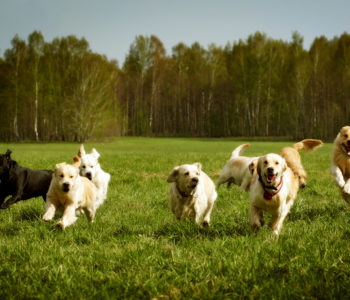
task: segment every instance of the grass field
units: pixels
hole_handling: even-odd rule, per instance
[[[131,299],[136,298],[153,299],[224,299],[247,298],[280,299],[315,298],[324,299],[337,298],[350,299],[350,212],[334,184],[329,171],[331,162],[331,144],[326,144],[315,152],[302,154],[303,165],[308,173],[308,186],[301,190],[278,239],[266,226],[256,234],[251,232],[248,223],[249,195],[235,186],[229,190],[221,185],[211,218],[211,226],[205,229],[191,222],[177,222],[169,210],[167,176],[174,166],[185,163],[201,162],[206,173],[215,181],[234,147],[246,141],[223,139],[177,139],[123,138],[110,143],[89,143],[84,146],[89,152],[94,146],[101,153],[100,164],[112,176],[107,200],[97,212],[95,223],[90,225],[82,215],[76,223],[62,232],[55,227],[58,217],[51,224],[41,221],[45,206],[41,198],[19,202],[8,209],[0,211],[0,299],[14,298],[19,299]],[[8,147],[13,151],[13,158],[24,166],[37,169],[46,168],[53,169],[56,163],[64,161],[70,162],[78,150],[79,144],[54,144],[0,144],[0,152],[4,153]],[[244,153],[249,157],[277,151],[292,142],[262,142],[254,141]]]

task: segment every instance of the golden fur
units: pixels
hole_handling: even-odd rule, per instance
[[[299,183],[297,177],[288,166],[284,158],[276,154],[268,154],[259,158],[257,166],[257,173],[253,178],[250,193],[250,205],[249,218],[252,229],[257,230],[264,225],[263,211],[272,214],[271,222],[269,225],[275,234],[279,234],[282,228],[283,222],[293,204],[299,189]]]
[[[232,183],[238,185],[243,190],[249,190],[252,178],[254,172],[254,168],[250,168],[250,165],[256,166],[258,157],[250,157],[240,156],[240,153],[244,151],[245,149],[249,147],[249,144],[242,144],[234,149],[231,155],[231,157],[226,163],[221,172],[219,179],[217,183],[217,188],[222,184],[227,183],[228,189]]]
[[[335,182],[340,189],[344,200],[350,203],[350,126],[345,126],[340,129],[340,131],[334,141],[333,146],[333,161],[331,169],[331,173],[333,174]]]
[[[76,210],[83,210],[90,222],[93,222],[95,214],[95,209],[96,189],[93,183],[88,179],[79,175],[79,170],[80,160],[78,157],[74,157],[74,164],[70,165],[66,163],[60,163],[56,165],[52,180],[47,194],[46,207],[46,211],[43,217],[43,221],[51,221],[55,214],[56,210],[59,210],[63,212],[62,218],[60,220],[57,225],[63,229],[68,226],[74,223],[77,219],[76,214]]]
[[[298,178],[300,188],[304,188],[306,185],[306,179],[307,175],[302,165],[300,156],[299,151],[304,150],[305,152],[309,151],[314,150],[324,144],[321,140],[313,139],[305,139],[295,144],[291,147],[285,147],[281,150],[279,154],[285,159],[288,166]]]
[[[196,163],[191,165],[187,164],[175,167],[168,176],[167,182],[171,183],[169,198],[170,208],[178,220],[188,218],[195,219],[195,221],[198,225],[202,214],[203,216],[203,225],[208,226],[210,222],[210,215],[215,201],[217,197],[215,186],[211,179],[201,170],[201,163]]]

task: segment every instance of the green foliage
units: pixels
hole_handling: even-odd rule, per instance
[[[78,221],[63,232],[55,228],[55,223],[46,223],[41,220],[44,210],[42,198],[22,201],[6,210],[0,211],[0,295],[2,299],[15,298],[56,299],[60,298],[83,299],[123,298],[132,299],[221,299],[244,298],[280,299],[291,298],[349,298],[350,269],[349,238],[349,210],[333,182],[329,170],[331,162],[331,144],[327,144],[314,152],[301,154],[304,167],[308,173],[307,187],[301,190],[278,239],[266,226],[256,234],[251,232],[248,223],[249,194],[234,186],[228,191],[223,185],[218,191],[219,195],[213,210],[211,227],[205,229],[191,222],[177,222],[169,210],[167,175],[174,166],[184,163],[202,162],[204,171],[216,182],[219,173],[234,148],[245,141],[230,139],[186,139],[122,138],[110,143],[90,143],[85,145],[88,151],[94,147],[101,153],[100,164],[112,176],[107,200],[98,211],[95,224],[89,224],[84,216],[79,217]],[[34,168],[46,168],[53,169],[55,164],[62,161],[70,162],[78,150],[80,144],[0,144],[1,154],[8,148],[13,149],[13,157],[22,165]],[[252,141],[244,155],[254,156],[277,151],[293,142],[264,142]]]
[[[0,118],[1,122],[0,141],[38,140],[43,141],[82,141],[113,136],[178,136],[207,137],[254,136],[264,137],[275,136],[287,136],[296,139],[311,137],[332,140],[339,129],[350,119],[350,36],[347,32],[328,41],[325,37],[315,38],[310,50],[303,49],[303,36],[294,31],[290,42],[275,40],[260,31],[248,36],[246,40],[230,43],[224,47],[210,44],[206,49],[197,42],[190,45],[179,43],[173,47],[171,55],[167,54],[163,44],[156,36],[137,36],[131,45],[122,68],[102,55],[92,52],[87,41],[71,35],[45,42],[41,33],[35,31],[28,36],[27,42],[15,36],[12,41],[12,48],[5,52],[4,60],[0,60]]]

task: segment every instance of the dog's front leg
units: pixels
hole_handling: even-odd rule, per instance
[[[56,207],[50,200],[50,198],[48,198],[46,204],[46,211],[44,215],[43,216],[43,220],[46,221],[50,221],[52,220],[54,216],[56,211]]]
[[[335,183],[341,188],[343,188],[345,184],[345,181],[341,170],[337,166],[333,165],[331,168],[331,173],[334,177]]]
[[[263,214],[262,210],[251,204],[250,207],[249,215],[250,225],[252,229],[252,230],[257,231],[259,230],[262,225],[263,227],[264,222],[263,218]]]
[[[76,209],[75,205],[71,204],[73,205],[68,205],[65,209],[63,215],[61,219],[57,224],[57,226],[63,229],[65,229],[65,227],[69,226],[74,223],[77,219],[76,215],[75,213]]]
[[[345,184],[343,188],[344,193],[349,194],[350,194],[350,179],[348,179]]]

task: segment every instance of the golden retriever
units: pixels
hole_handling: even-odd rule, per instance
[[[253,230],[258,230],[264,223],[263,212],[269,212],[272,216],[271,222],[269,225],[275,234],[279,234],[282,228],[283,222],[290,210],[299,189],[299,182],[297,177],[288,166],[284,158],[277,154],[268,154],[259,158],[257,168],[257,174],[254,176],[250,190],[250,209],[249,214],[250,224]]]
[[[51,221],[55,214],[56,210],[62,210],[63,214],[57,225],[63,229],[73,224],[77,220],[76,211],[82,209],[85,213],[90,222],[94,222],[95,210],[96,189],[93,183],[87,178],[79,175],[79,171],[80,159],[75,155],[73,166],[64,162],[56,165],[51,183],[47,194],[46,207],[46,211],[43,217],[43,221]]]
[[[291,147],[285,147],[281,150],[279,154],[284,158],[288,166],[294,173],[298,177],[300,188],[304,188],[306,185],[306,177],[307,175],[302,165],[300,156],[299,151],[304,150],[305,152],[313,150],[323,145],[323,143],[321,140],[313,139],[305,139],[295,144]]]
[[[185,164],[174,168],[169,175],[167,179],[167,182],[171,183],[169,199],[170,203],[170,207],[177,219],[189,218],[194,219],[198,225],[203,214],[203,226],[209,226],[210,220],[210,215],[215,201],[217,197],[217,195],[213,181],[208,176],[208,175],[201,170],[202,167],[200,163],[196,163],[192,164]]]
[[[223,168],[217,183],[217,189],[222,184],[227,183],[227,188],[229,188],[232,183],[238,185],[243,190],[249,190],[250,184],[252,179],[253,173],[256,168],[258,157],[250,157],[240,156],[240,153],[244,151],[245,149],[249,147],[249,144],[242,144],[233,150],[231,157],[226,163]]]
[[[340,131],[334,141],[333,146],[333,161],[331,169],[331,172],[334,177],[335,183],[340,189],[343,197],[346,202],[350,204],[350,126],[345,126],[340,129]]]

